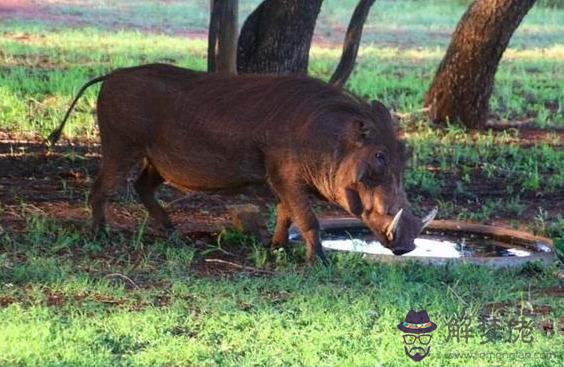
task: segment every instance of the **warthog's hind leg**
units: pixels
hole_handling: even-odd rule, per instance
[[[110,154],[103,152],[102,166],[92,188],[90,200],[90,204],[92,208],[92,227],[94,234],[105,228],[106,220],[106,207],[109,199],[119,185],[124,183],[128,173],[134,164],[138,161],[137,157],[131,155],[127,156],[120,154]]]
[[[168,233],[174,233],[174,226],[165,210],[163,208],[158,202],[155,197],[155,193],[158,187],[163,183],[163,179],[154,166],[146,159],[145,165],[140,175],[136,181],[134,187],[139,196],[140,200],[147,209],[151,217],[155,219]]]

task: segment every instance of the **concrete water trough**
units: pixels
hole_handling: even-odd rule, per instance
[[[320,220],[322,244],[325,250],[332,251],[342,251],[363,253],[368,260],[392,262],[409,260],[433,264],[443,264],[449,262],[465,262],[498,266],[516,266],[531,261],[539,260],[547,264],[556,259],[551,239],[532,235],[526,232],[491,226],[444,220],[434,220],[415,241],[416,249],[401,256],[394,256],[391,251],[380,244],[374,235],[362,222],[355,218],[333,218]],[[291,242],[297,242],[301,240],[300,232],[293,225],[290,229],[289,238]]]

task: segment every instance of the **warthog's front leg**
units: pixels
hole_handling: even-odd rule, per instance
[[[281,184],[272,183],[273,188],[280,198],[282,205],[286,207],[290,214],[291,219],[301,232],[306,245],[307,259],[308,263],[312,264],[315,260],[316,255],[325,265],[329,264],[321,246],[319,224],[317,219],[312,209],[306,191],[302,188],[305,186],[298,184]],[[288,219],[284,211],[283,221],[277,222],[277,232],[274,238],[278,239],[283,236],[287,239],[287,227]]]

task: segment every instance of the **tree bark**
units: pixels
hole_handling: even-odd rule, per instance
[[[276,74],[307,73],[311,42],[316,21],[323,0],[265,0],[249,15],[242,28],[238,43],[237,56],[237,70],[241,73],[272,73]]]
[[[425,97],[424,105],[429,108],[429,116],[435,123],[444,123],[448,121],[458,121],[470,128],[480,129],[485,127],[489,110],[489,101],[492,91],[494,79],[498,64],[506,48],[513,33],[536,0],[475,0],[461,19],[453,35],[451,42],[434,78],[432,84]]]
[[[238,26],[238,0],[210,0],[210,5],[211,11],[208,38],[208,72],[236,73],[236,61]]]
[[[360,0],[354,11],[346,33],[341,59],[335,71],[330,80],[330,84],[331,84],[341,87],[345,84],[353,70],[355,63],[362,34],[364,24],[368,16],[371,7],[376,0]]]

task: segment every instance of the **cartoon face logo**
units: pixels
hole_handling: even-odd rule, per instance
[[[404,332],[403,337],[404,350],[407,356],[411,358],[414,361],[418,362],[424,359],[430,352],[430,344],[432,337],[431,332],[437,328],[436,324],[430,321],[427,311],[423,310],[419,311],[410,310],[407,314],[404,321],[397,325],[398,329]]]

